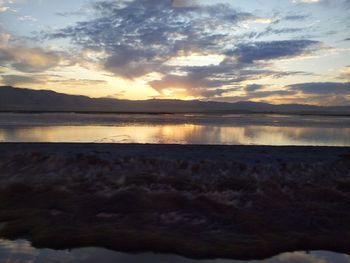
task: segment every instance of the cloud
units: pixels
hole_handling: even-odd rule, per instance
[[[0,27],[0,67],[12,68],[19,71],[24,72],[41,72],[59,66],[63,62],[66,55],[61,52],[50,50],[46,50],[42,48],[36,47],[35,48],[26,46],[26,43],[18,43],[17,39],[12,40],[13,37],[9,34],[4,32],[3,33]]]
[[[217,97],[211,98],[209,99],[214,99],[217,101],[233,102],[244,101],[257,101],[266,102],[277,101],[280,99],[287,101],[291,98],[293,99],[293,98],[296,93],[295,91],[281,89],[279,90],[269,90],[257,91],[247,92],[246,94],[234,95],[226,95],[221,97]]]
[[[239,88],[230,88],[226,89],[218,88],[216,89],[205,89],[201,90],[201,91],[199,95],[207,99],[215,99],[231,92],[233,92],[239,90]]]
[[[102,80],[86,79],[82,79],[66,78],[59,75],[40,74],[20,75],[9,74],[1,76],[1,81],[3,85],[14,86],[32,86],[33,84],[48,85],[53,87],[57,86],[63,86],[67,87],[68,86],[72,87],[87,86],[91,86],[95,87],[99,85],[105,85],[106,81]]]
[[[264,88],[264,85],[258,84],[250,84],[249,86],[248,84],[245,88],[246,91],[249,92],[254,92],[258,90],[262,90],[260,89]]]
[[[276,87],[268,85],[253,84],[244,86],[245,95],[229,97],[223,97],[219,100],[229,101],[252,100],[279,103],[295,103],[300,104],[329,105],[349,105],[350,101],[350,83],[345,83],[331,82],[325,83],[319,82],[321,83],[303,83],[286,86]]]
[[[251,38],[260,38],[269,35],[274,35],[289,34],[303,32],[307,31],[306,30],[305,28],[296,28],[292,27],[284,28],[275,28],[271,26],[269,26],[263,31],[259,33],[257,32],[250,35]]]
[[[13,86],[31,84],[43,84],[43,82],[37,78],[36,77],[19,75],[3,75],[2,77],[1,75],[3,85]]]
[[[15,13],[18,11],[10,6],[16,3],[24,0],[0,0],[0,13],[5,12],[10,12]]]
[[[218,4],[209,6],[193,5],[188,1],[172,1],[136,0],[119,2],[101,1],[95,3],[93,7],[96,13],[95,19],[80,22],[73,26],[67,27],[52,33],[47,34],[47,38],[67,38],[77,45],[85,49],[102,50],[109,55],[102,63],[106,69],[119,76],[127,78],[136,78],[152,72],[168,73],[169,67],[163,66],[168,60],[181,54],[202,53],[222,53],[226,46],[233,45],[234,34],[240,23],[244,21],[253,21],[257,18],[251,14],[237,11],[227,4]]]
[[[293,3],[298,3],[309,4],[313,4],[322,2],[322,0],[293,0]]]
[[[323,258],[322,256],[318,256],[311,253],[303,252],[288,252],[275,257],[273,261],[273,262],[280,263],[284,262],[287,263],[297,262],[302,263],[325,263],[329,262],[327,258]]]
[[[35,17],[27,15],[23,16],[19,16],[17,19],[20,21],[31,22],[36,22],[37,20]]]
[[[282,41],[271,41],[248,43],[240,44],[233,50],[226,54],[236,56],[240,62],[245,63],[253,63],[257,61],[278,59],[283,58],[289,58],[303,55],[312,53],[314,51],[319,49],[321,45],[321,42],[310,40],[286,40]]]
[[[77,87],[78,86],[88,86],[105,85],[107,82],[104,80],[85,79],[73,79],[75,78],[64,79],[60,78],[62,79],[48,79],[47,81],[51,83],[51,84],[55,83],[60,85],[73,86]]]
[[[350,8],[350,0],[292,0],[293,3],[300,4],[320,4],[325,7],[332,7],[347,8],[345,9]]]
[[[345,8],[350,8],[350,0],[344,0],[343,4]]]
[[[194,7],[199,5],[199,1],[193,0],[172,0],[172,7],[180,8],[183,7]]]
[[[277,104],[294,103],[299,104],[328,105],[350,105],[350,83],[331,82],[323,83],[325,82],[314,83],[302,83],[285,86],[265,85],[256,84],[246,85],[244,89],[245,95],[229,97],[223,97],[219,100],[229,101],[250,100],[265,102],[272,102]]]
[[[234,65],[218,65],[220,66],[215,66],[193,67],[187,68],[187,75],[181,75],[167,74],[161,79],[152,81],[148,84],[154,89],[157,90],[160,94],[164,94],[164,91],[181,91],[181,93],[185,92],[188,96],[201,97],[210,97],[216,95],[221,95],[230,91],[237,90],[237,88],[232,88],[238,85],[240,81],[252,77],[253,75],[264,74],[264,71],[260,72],[252,71],[254,72],[242,72],[242,75],[234,74],[230,71],[234,70]]]
[[[315,82],[311,83],[306,83],[296,84],[288,86],[289,90],[299,91],[305,94],[339,94],[350,95],[350,82],[343,83],[337,82]]]
[[[0,48],[0,56],[1,60],[0,65],[3,66],[9,65],[13,68],[19,71],[24,72],[39,72],[47,70],[54,67],[58,66],[61,60],[60,56],[57,52],[51,51],[46,51],[40,48],[32,48],[22,47],[16,46],[18,47]]]
[[[302,21],[308,18],[308,16],[306,15],[297,15],[293,14],[295,15],[288,15],[284,17],[285,20],[290,21]]]
[[[3,31],[1,27],[0,28],[0,48],[3,48],[7,46],[11,37],[11,35],[7,33],[3,32],[1,31]]]
[[[0,6],[0,12],[5,12],[10,9],[8,8],[10,7],[5,6]]]
[[[12,1],[8,0],[0,0],[0,14],[1,12],[5,12],[11,9],[10,8],[10,7],[7,5],[12,3]]]
[[[265,98],[271,97],[275,97],[277,96],[282,97],[294,95],[296,94],[296,92],[291,90],[268,90],[264,91],[259,91],[248,93],[247,92],[247,97],[246,95],[245,100]]]
[[[187,95],[208,98],[213,92],[215,90],[216,95],[223,94],[229,92],[243,90],[242,82],[249,80],[258,80],[264,78],[280,78],[289,75],[293,75],[304,74],[304,72],[282,72],[263,69],[247,69],[242,65],[238,63],[223,62],[217,66],[192,67],[186,68],[186,75],[180,75],[168,74],[161,79],[149,82],[150,86],[162,94],[163,91],[176,90],[186,90]],[[256,86],[255,89],[259,89]]]
[[[341,79],[345,80],[350,81],[350,66],[346,66],[343,70],[342,69],[338,77],[340,79]]]
[[[271,20],[270,25],[263,29],[259,31],[255,32],[250,32],[246,35],[251,39],[255,39],[272,35],[277,36],[284,34],[288,34],[293,35],[294,40],[296,37],[295,33],[304,33],[304,34],[312,29],[312,24],[305,26],[305,24],[298,27],[293,26],[293,27],[287,25],[298,23],[303,21],[309,18],[311,18],[310,15],[290,13],[288,15],[284,15],[277,12]]]
[[[142,78],[155,90],[162,96],[169,94],[181,94],[189,97],[206,98],[216,98],[239,92],[246,98],[262,98],[276,96],[287,96],[298,93],[299,91],[287,88],[283,90],[269,90],[257,85],[246,86],[245,82],[267,78],[281,78],[293,75],[309,74],[305,72],[275,71],[270,69],[274,61],[281,59],[295,58],[311,54],[323,48],[323,44],[318,41],[306,39],[295,39],[260,41],[252,42],[250,37],[242,37],[241,29],[246,27],[250,23],[259,21],[262,17],[234,9],[230,4],[199,5],[198,1],[176,0],[166,0],[162,1],[148,0],[108,1],[103,0],[93,3],[92,8],[94,14],[88,19],[52,32],[45,32],[44,37],[48,39],[67,39],[82,50],[105,54],[95,61],[104,69],[112,73],[116,76],[128,79]],[[266,35],[294,34],[305,29],[292,27],[280,28],[275,28],[268,26],[262,33]],[[204,64],[199,66],[190,58],[201,57],[221,57],[215,64]],[[305,15],[290,14],[279,19],[286,21],[300,21],[307,19]],[[186,58],[186,63],[173,63],[180,58]],[[156,73],[157,78],[145,77]],[[270,24],[273,19],[268,19]]]
[[[244,87],[244,88],[246,95],[242,97],[241,98],[241,99],[246,100],[256,99],[281,97],[292,96],[296,94],[297,92],[293,90],[290,90],[284,87],[279,87],[279,89],[274,89],[269,85],[253,84],[249,84]]]

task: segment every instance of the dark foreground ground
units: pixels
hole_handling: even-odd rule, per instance
[[[60,249],[91,246],[104,247],[120,251],[140,252],[149,251],[178,254],[194,258],[231,258],[240,259],[265,258],[282,252],[298,250],[329,250],[350,254],[350,148],[314,147],[205,146],[90,144],[16,144],[1,143],[0,148],[0,237],[9,239],[26,238],[32,241],[34,246]]]

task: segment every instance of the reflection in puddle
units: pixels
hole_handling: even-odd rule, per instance
[[[134,255],[116,252],[110,250],[99,248],[86,248],[67,250],[36,249],[31,246],[29,242],[24,240],[10,241],[0,239],[0,262],[13,263],[88,263],[93,263],[97,262],[106,263],[177,263],[193,263],[197,262],[208,263],[230,263],[245,262],[247,261],[225,260],[218,259],[216,260],[193,260],[173,255],[165,255],[149,253],[146,253]],[[310,253],[302,252],[285,253],[266,260],[258,261],[250,261],[248,262],[287,263],[346,263],[350,263],[350,256],[341,254],[323,251],[308,252]]]
[[[330,146],[350,146],[350,128],[328,127],[287,127],[265,126],[225,126],[207,125],[181,124],[159,125],[138,125],[116,126],[102,126],[98,125],[92,126],[88,125],[78,126],[35,126],[19,127],[15,126],[7,127],[0,127],[0,141],[7,142],[85,142],[108,143],[155,143],[178,144],[228,144],[247,145],[251,144],[256,145],[307,145]]]

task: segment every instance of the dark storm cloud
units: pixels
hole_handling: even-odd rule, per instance
[[[288,58],[302,55],[311,53],[313,51],[318,49],[321,44],[321,42],[310,40],[285,40],[283,41],[266,41],[250,43],[239,44],[235,49],[226,53],[229,55],[233,55],[238,57],[239,61],[243,63],[253,63],[257,61],[278,59],[283,58]]]
[[[300,91],[306,94],[345,94],[350,95],[350,82],[345,83],[331,82],[322,82],[318,83],[317,82],[313,83],[308,83],[296,84],[288,86],[289,90]]]

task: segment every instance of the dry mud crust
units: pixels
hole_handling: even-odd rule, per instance
[[[164,145],[36,144],[5,144],[0,145],[0,236],[8,239],[27,238],[37,247],[66,248],[97,246],[121,251],[138,252],[149,251],[178,254],[193,258],[232,258],[241,259],[264,258],[283,252],[297,250],[332,250],[338,252],[350,253],[350,177],[350,149],[333,147],[200,146]]]

